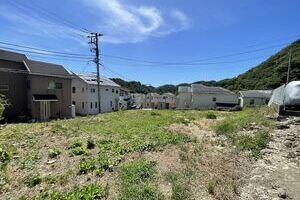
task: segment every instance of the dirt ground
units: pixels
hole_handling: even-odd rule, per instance
[[[262,150],[263,157],[254,163],[253,161],[252,169],[248,183],[243,187],[240,199],[247,200],[266,200],[287,199],[300,200],[300,128],[299,119],[294,120],[278,122],[279,129],[271,132],[272,140],[268,145],[266,149]]]

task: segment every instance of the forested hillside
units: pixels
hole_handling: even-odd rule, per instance
[[[220,86],[235,91],[239,90],[256,89],[274,89],[286,82],[288,61],[289,59],[289,50],[292,49],[292,53],[291,72],[290,76],[291,80],[300,80],[300,40],[297,40],[289,46],[285,48],[262,63],[257,66],[238,76],[233,78],[219,81],[198,81],[194,83],[200,83],[209,86]],[[178,86],[185,85],[190,85],[187,83],[176,85],[170,85],[170,84],[157,87],[150,86],[144,85],[139,82],[134,81],[128,82],[121,79],[112,79],[118,84],[131,90],[131,92],[137,93],[141,93],[156,92],[161,94],[166,92],[177,93]]]

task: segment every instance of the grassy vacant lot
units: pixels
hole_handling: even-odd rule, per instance
[[[231,156],[232,152],[253,152],[249,155],[258,156],[260,149],[264,148],[268,139],[267,133],[263,127],[272,127],[272,123],[264,117],[265,110],[259,109],[248,109],[241,112],[232,113],[212,111],[144,111],[140,110],[132,111],[123,111],[95,116],[84,117],[68,120],[61,120],[43,123],[4,125],[0,127],[0,196],[6,199],[136,199],[189,199],[203,191],[209,198],[218,199],[219,195],[227,195],[229,199],[235,195],[226,193],[238,193],[234,180],[228,190],[220,186],[233,174],[223,174],[224,169],[214,161],[217,155],[219,161],[226,160],[225,156]],[[214,151],[215,147],[224,146],[223,141],[219,140],[225,134],[228,145],[221,155],[219,150]],[[239,135],[238,133],[250,129],[248,134]],[[192,189],[194,184],[198,184],[200,188]],[[199,135],[208,135],[201,140]],[[237,149],[230,147],[238,145]],[[232,163],[228,162],[229,169]],[[198,176],[202,175],[201,182]],[[214,172],[209,171],[215,167]],[[227,167],[225,162],[222,167]]]

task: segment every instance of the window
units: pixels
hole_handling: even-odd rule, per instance
[[[0,91],[8,91],[9,90],[9,86],[7,85],[0,85]]]
[[[55,89],[55,82],[49,82],[48,89]]]
[[[76,93],[76,87],[72,87],[72,93]]]
[[[95,88],[91,88],[91,93],[95,93],[96,92]]]
[[[213,97],[212,101],[215,102],[217,101],[217,98],[215,97]]]
[[[62,89],[63,85],[62,83],[55,83],[55,89]]]
[[[90,108],[93,109],[93,102],[90,103]]]
[[[108,91],[108,88],[106,88],[106,91]]]
[[[250,101],[250,105],[254,105],[255,102],[254,99],[251,99]]]
[[[98,106],[98,103],[96,101],[95,103],[95,108],[99,107]]]
[[[76,102],[74,101],[71,102],[73,103],[71,104],[76,105]]]
[[[120,91],[116,90],[116,94],[118,94],[118,92]]]
[[[50,82],[49,81],[48,89],[62,89],[62,83]]]
[[[114,89],[112,89],[112,93],[114,93]]]
[[[113,107],[113,102],[111,100],[110,103],[111,107]]]
[[[84,88],[82,88],[82,93],[84,93]]]
[[[82,102],[82,109],[84,109],[84,102]]]

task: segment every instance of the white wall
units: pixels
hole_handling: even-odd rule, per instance
[[[240,97],[241,101],[240,100],[240,105],[241,107],[254,106],[267,105],[269,100],[269,98],[252,98],[244,97]],[[254,102],[254,104],[252,105],[250,105],[251,100],[255,101]]]
[[[186,109],[191,108],[192,97],[192,93],[190,92],[181,92],[183,93],[179,93],[177,97],[176,104],[177,109]]]
[[[75,109],[77,114],[82,115],[89,115],[98,114],[98,94],[97,85],[89,85],[84,82],[80,79],[73,79],[72,84],[72,102],[75,102]],[[118,110],[119,92],[119,87],[107,86],[101,86],[100,89],[101,107],[101,111],[102,113],[107,112],[111,112],[115,110]],[[76,93],[73,93],[73,87],[77,88],[76,89]]]
[[[206,108],[214,108],[216,107],[216,103],[223,103],[234,104],[238,104],[238,98],[236,95],[232,94],[204,94],[194,93],[192,96],[192,107],[193,109]],[[216,101],[213,101],[213,98],[216,98]]]

